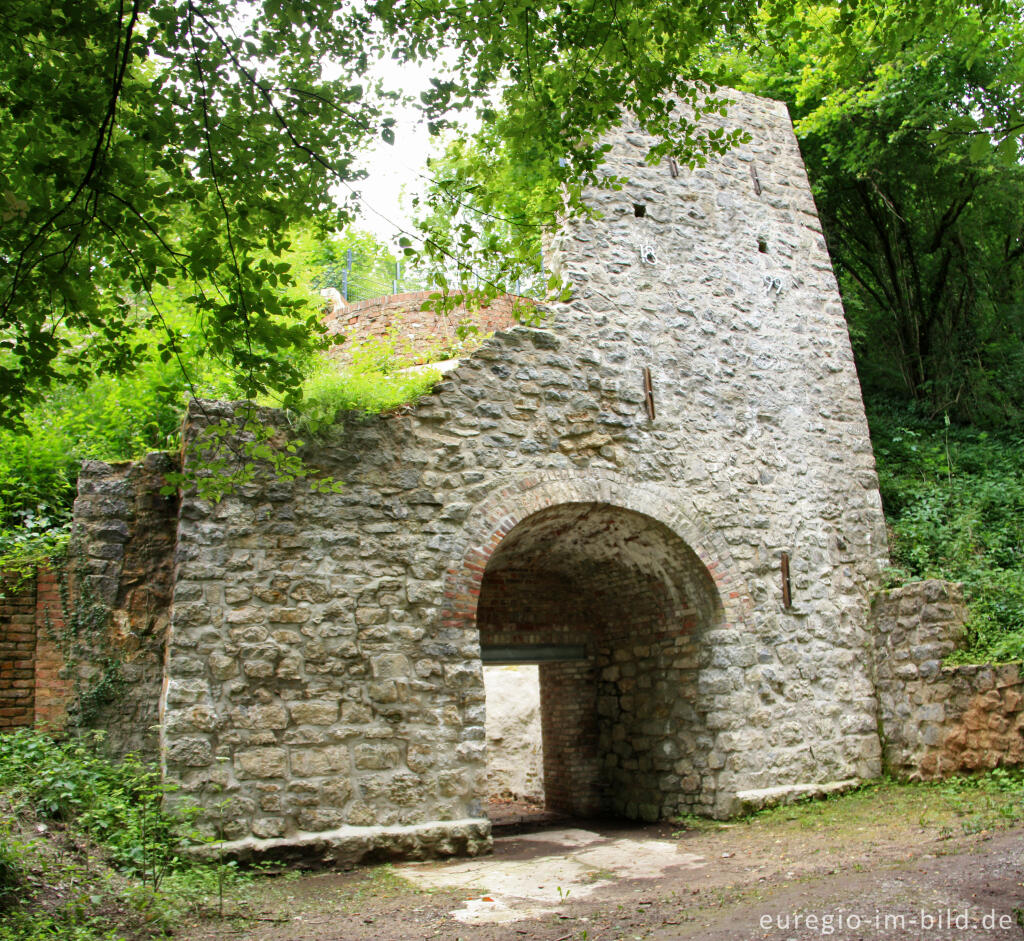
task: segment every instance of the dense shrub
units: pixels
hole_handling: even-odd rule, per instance
[[[944,578],[963,582],[969,606],[968,646],[956,659],[971,662],[1024,659],[1024,430],[1018,428],[995,432],[950,424],[948,420],[917,416],[909,409],[875,401],[868,410],[884,506],[890,531],[894,574],[899,578]]]
[[[23,429],[0,429],[0,569],[52,555],[66,537],[80,464],[85,458],[116,462],[131,459],[153,450],[175,448],[186,396],[194,391],[201,395],[230,395],[234,390],[226,374],[213,360],[198,358],[188,378],[183,375],[176,361],[163,362],[158,356],[141,356],[133,373],[121,377],[100,376],[83,388],[58,384],[43,401],[26,410]]]
[[[189,832],[186,818],[163,810],[164,789],[158,769],[131,755],[116,763],[102,756],[95,738],[57,741],[33,730],[23,729],[0,735],[0,787],[15,806],[26,805],[37,817],[71,823],[105,848],[114,866],[156,885],[179,861],[180,846]]]
[[[155,767],[133,756],[115,761],[104,755],[102,737],[57,741],[32,729],[0,734],[0,941],[38,941],[55,938],[71,941],[142,941],[167,935],[185,913],[223,914],[227,890],[241,888],[252,881],[255,873],[239,869],[232,861],[201,863],[184,851],[195,838],[189,810],[164,810],[166,790]]]

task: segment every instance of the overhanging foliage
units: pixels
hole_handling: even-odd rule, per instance
[[[423,0],[417,3],[266,0],[242,7],[227,0],[70,0],[61,4],[28,0],[5,9],[0,25],[0,424],[16,422],[25,404],[58,376],[82,381],[92,374],[125,372],[139,353],[138,326],[160,329],[159,354],[189,372],[179,328],[165,320],[153,295],[160,286],[181,281],[200,316],[206,350],[231,365],[242,393],[295,396],[300,377],[295,358],[320,344],[315,312],[277,288],[291,281],[283,253],[290,225],[314,219],[335,228],[352,219],[353,203],[336,204],[337,185],[348,186],[360,176],[356,158],[374,138],[395,141],[393,107],[403,95],[367,77],[375,58],[447,63],[418,103],[432,129],[439,132],[465,116],[489,118],[499,106],[510,117],[510,133],[542,154],[555,180],[569,186],[569,210],[579,209],[579,186],[599,180],[600,132],[628,108],[662,140],[657,149],[689,161],[728,142],[705,138],[668,100],[671,91],[697,103],[695,90],[716,77],[697,57],[702,44],[752,19],[753,0],[632,0],[607,4],[578,0]],[[458,244],[427,231],[423,246],[451,270]],[[901,12],[901,22],[914,23],[940,0],[929,0]]]

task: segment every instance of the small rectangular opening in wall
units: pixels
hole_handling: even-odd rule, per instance
[[[786,610],[792,608],[791,584],[790,573],[790,559],[788,553],[784,552],[781,555],[781,569],[782,591],[783,605]]]
[[[636,203],[633,205],[634,211],[634,215],[638,218],[642,218],[646,216],[646,208],[645,204]]]
[[[668,160],[670,175],[674,178],[678,178],[679,174],[679,168],[678,163],[675,157],[669,156]]]
[[[756,195],[761,195],[762,190],[755,164],[750,164],[750,173],[752,180],[754,191]]]

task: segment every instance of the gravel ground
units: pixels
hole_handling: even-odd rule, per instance
[[[259,941],[397,941],[440,938],[452,941],[635,941],[700,938],[709,941],[844,939],[1024,939],[1017,912],[1024,907],[1024,833],[1019,796],[885,786],[832,801],[778,810],[741,823],[722,825],[691,821],[691,827],[617,825],[590,821],[549,821],[553,827],[498,838],[494,855],[482,859],[399,865],[262,880],[231,905],[231,917],[196,921],[183,927],[178,936],[203,941],[244,938]]]

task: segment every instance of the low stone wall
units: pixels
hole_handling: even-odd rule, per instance
[[[445,315],[421,308],[435,292],[419,291],[392,295],[354,303],[326,316],[324,322],[330,334],[344,334],[346,341],[331,351],[331,356],[344,361],[353,346],[373,337],[382,338],[392,331],[399,353],[411,354],[417,362],[429,362],[438,359],[437,349],[457,341],[459,325],[473,325],[482,336],[515,325],[514,309],[517,305],[534,303],[528,299],[506,295],[495,298],[488,307],[471,311],[461,304]]]
[[[877,594],[872,607],[875,630],[875,675],[885,762],[894,773],[913,779],[932,779],[1004,765],[1009,766],[1024,764],[1024,680],[1020,664],[947,666],[941,664],[962,642],[966,610],[960,585],[933,580],[912,584]]]

